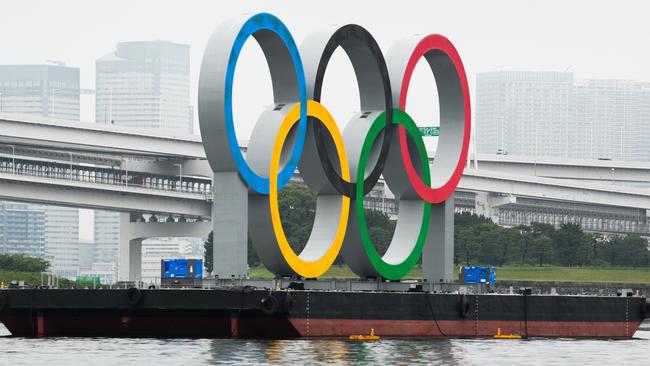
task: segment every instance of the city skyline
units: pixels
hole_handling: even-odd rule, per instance
[[[268,11],[283,16],[299,44],[314,29],[314,24],[326,26],[332,23],[356,22],[371,30],[385,53],[396,40],[407,34],[430,32],[445,34],[457,45],[467,69],[474,111],[476,107],[475,75],[481,72],[501,70],[537,70],[572,71],[578,78],[622,79],[650,81],[650,71],[646,66],[650,60],[650,52],[637,44],[644,44],[643,11],[629,12],[623,7],[613,9],[604,2],[590,2],[590,18],[581,18],[581,27],[575,27],[575,18],[583,12],[582,6],[555,1],[524,5],[514,1],[504,1],[500,7],[475,2],[475,11],[467,13],[463,4],[437,4],[435,15],[429,11],[428,2],[412,2],[409,7],[388,10],[371,2],[333,2],[314,14],[306,4],[252,2],[227,4],[195,1],[182,7],[156,2],[156,17],[150,16],[153,2],[129,3],[129,12],[122,11],[128,2],[117,1],[106,4],[28,1],[12,5],[10,12],[27,12],[36,7],[43,11],[34,14],[37,21],[47,24],[55,14],[59,21],[45,33],[36,28],[27,28],[17,34],[11,29],[18,29],[17,17],[10,17],[0,25],[0,39],[6,50],[0,57],[0,64],[42,64],[48,60],[61,61],[80,69],[80,88],[95,88],[95,61],[120,42],[142,40],[166,40],[190,45],[190,105],[196,106],[197,80],[204,48],[212,31],[222,21],[238,14]],[[237,128],[239,136],[248,136],[253,124],[262,108],[270,103],[270,83],[261,53],[252,41],[244,47],[238,72],[242,81],[236,85],[234,102],[238,120]],[[326,79],[323,99],[341,126],[345,125],[359,94],[354,86],[352,69],[344,56],[334,53]],[[417,65],[409,103],[426,106],[433,90],[427,70]],[[81,121],[95,122],[95,101],[81,94]],[[422,110],[409,110],[415,120],[435,125],[436,106]],[[389,17],[398,19],[396,27],[385,27]],[[196,111],[194,107],[194,132],[198,133]],[[102,14],[102,16],[78,17],[77,14]],[[343,3],[348,11],[343,13],[336,10]],[[92,232],[84,232],[83,238],[92,239]],[[252,88],[255,79],[261,79],[259,87]],[[368,16],[368,8],[375,9],[374,16]],[[89,225],[80,222],[82,232]],[[72,5],[78,12],[67,11]],[[606,19],[609,27],[601,26]],[[618,14],[626,17],[611,17]],[[535,17],[524,16],[534,13]]]
[[[474,3],[475,11],[468,13],[464,4],[436,3],[435,14],[428,10],[429,2],[413,2],[407,7],[388,10],[371,2],[330,2],[316,13],[311,12],[309,4],[256,2],[236,3],[189,2],[181,8],[170,3],[156,3],[156,17],[150,15],[153,2],[129,3],[129,12],[120,11],[127,3],[118,1],[104,4],[28,1],[13,5],[10,12],[28,11],[35,7],[44,10],[35,15],[38,21],[46,22],[54,13],[60,21],[45,34],[35,29],[27,29],[18,35],[11,31],[18,26],[12,16],[0,25],[0,38],[6,50],[0,57],[0,64],[21,63],[42,63],[49,59],[65,61],[69,65],[81,68],[81,88],[94,88],[94,61],[117,43],[121,41],[162,39],[190,45],[190,102],[196,105],[196,91],[200,62],[205,44],[215,26],[224,20],[237,14],[269,11],[285,17],[298,43],[314,29],[314,25],[351,22],[362,24],[375,34],[385,53],[395,40],[412,33],[434,32],[447,35],[459,48],[468,72],[470,88],[474,89],[476,72],[503,70],[529,70],[574,71],[579,78],[650,80],[650,71],[645,67],[650,61],[650,53],[639,44],[644,44],[643,10],[628,12],[625,6],[613,9],[605,2],[590,2],[589,17],[584,17],[580,4],[552,1],[541,4],[521,4],[515,1],[502,1],[500,6],[478,2]],[[242,129],[246,135],[261,109],[270,99],[270,92],[264,83],[258,92],[250,90],[252,83],[244,81],[240,89]],[[355,102],[347,102],[349,95],[330,95],[332,112],[340,124],[345,124]],[[337,84],[333,89],[340,90],[338,84],[349,85],[352,72],[343,57],[334,57],[330,74],[340,76],[326,81]],[[260,52],[252,47],[243,49],[249,59],[239,66],[244,73],[256,70],[262,61]],[[82,121],[92,122],[94,114],[92,102],[82,100]],[[433,113],[429,110],[413,110],[415,120],[430,120]],[[383,26],[388,19],[397,19],[395,28]],[[78,17],[73,14],[102,14],[102,16]],[[427,86],[415,84],[413,88],[428,91]],[[253,72],[267,79],[266,70]],[[255,101],[251,108],[244,108],[245,102]],[[71,6],[78,12],[61,11]],[[339,6],[345,6],[347,12],[338,12]],[[580,19],[581,27],[575,27],[575,20]],[[373,16],[368,16],[368,8],[373,8]],[[284,16],[290,12],[301,16]]]

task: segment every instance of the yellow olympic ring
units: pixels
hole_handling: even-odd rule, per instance
[[[277,242],[283,256],[293,271],[305,278],[315,278],[322,275],[331,267],[341,248],[347,227],[350,205],[350,197],[341,196],[341,209],[338,227],[331,245],[324,255],[315,261],[306,261],[296,254],[290,246],[283,229],[279,211],[277,182],[282,148],[291,128],[300,120],[300,104],[296,104],[288,113],[283,120],[276,138],[272,152],[269,175],[270,182],[269,189],[269,196],[271,217]],[[334,143],[339,159],[342,178],[346,181],[350,182],[350,175],[348,161],[342,136],[333,118],[324,106],[310,99],[307,103],[307,115],[318,119],[328,130]]]

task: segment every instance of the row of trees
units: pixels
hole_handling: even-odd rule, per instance
[[[606,236],[599,233],[585,233],[579,224],[569,223],[564,224],[558,229],[551,225],[542,223],[535,223],[508,228],[500,227],[487,218],[466,213],[455,215],[455,262],[462,264],[487,264],[500,266],[508,264],[541,266],[548,264],[567,266],[613,266],[642,267],[650,264],[650,254],[647,240],[635,234]]]
[[[568,223],[557,229],[550,224],[536,223],[509,228],[500,227],[487,218],[467,213],[462,213],[455,216],[455,263],[471,265],[481,264],[501,266],[506,265],[517,265],[610,266],[642,267],[650,264],[650,257],[647,240],[637,235],[615,236],[606,236],[596,233],[585,233],[578,224]],[[300,252],[309,238],[315,215],[316,197],[308,188],[296,184],[285,187],[279,194],[279,206],[284,230],[290,244],[296,252]],[[395,228],[395,222],[382,212],[374,210],[366,210],[366,219],[371,238],[378,252],[383,255],[389,245]],[[208,271],[212,271],[212,234],[210,234],[206,246],[205,264]],[[248,263],[252,266],[259,265],[259,260],[249,240],[248,247]],[[334,262],[338,264],[344,263],[340,257]]]
[[[13,272],[42,272],[47,270],[50,266],[49,262],[43,259],[16,254],[0,254],[0,271]]]

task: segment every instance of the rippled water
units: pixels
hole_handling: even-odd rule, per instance
[[[180,365],[245,364],[291,364],[295,365],[314,364],[387,364],[506,365],[518,364],[533,365],[579,365],[592,364],[645,365],[650,364],[650,331],[638,331],[633,340],[579,340],[557,339],[507,340],[473,339],[451,340],[385,340],[357,343],[344,340],[324,339],[265,340],[213,339],[140,339],[86,338],[45,338],[41,339],[0,337],[0,365],[158,365]],[[6,329],[0,325],[0,335],[8,335]]]

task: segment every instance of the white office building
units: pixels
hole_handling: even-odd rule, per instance
[[[79,100],[80,96],[79,73],[78,68],[55,65],[0,65],[0,112],[7,113],[35,115],[56,119],[79,120],[80,110]]]
[[[476,145],[478,153],[498,153],[533,156],[538,155],[565,157],[569,155],[569,127],[573,74],[558,72],[500,72],[481,73],[477,75],[476,106]]]
[[[0,112],[5,113],[34,115],[55,120],[61,119],[78,121],[80,114],[80,72],[78,68],[68,67],[61,65],[0,65]],[[21,208],[27,217],[43,215],[44,225],[29,225],[23,229],[43,232],[25,233],[28,238],[44,237],[44,249],[40,255],[50,261],[51,268],[55,273],[68,277],[74,277],[78,266],[79,209],[49,206],[29,205]],[[38,253],[30,249],[22,253],[30,256]],[[37,214],[29,215],[27,210],[34,210]]]
[[[573,73],[555,72],[504,72],[481,73],[477,75],[476,108],[476,146],[479,153],[561,157],[585,159],[601,159],[650,161],[650,84],[626,80],[586,79],[574,79]]]
[[[189,98],[189,45],[178,44],[166,41],[147,41],[143,42],[118,42],[116,50],[96,60],[96,122],[140,129],[158,128],[189,133],[193,131]]]
[[[571,155],[578,158],[610,159],[627,161],[636,160],[650,160],[648,145],[650,138],[650,117],[647,113],[650,108],[650,87],[642,83],[626,80],[590,79],[586,80],[576,80],[574,87],[574,129],[571,134],[575,137],[573,146],[574,150]]]
[[[50,263],[50,270],[57,275],[72,279],[77,276],[79,268],[79,210],[75,208],[71,208],[54,206],[44,206],[46,220],[45,225],[45,257]]]

